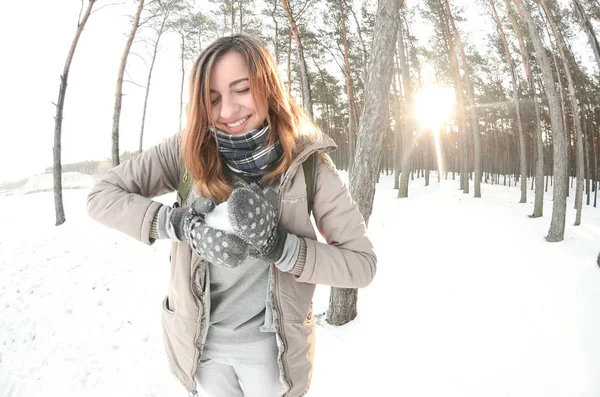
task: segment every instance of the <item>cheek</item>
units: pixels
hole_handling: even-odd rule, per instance
[[[252,95],[247,95],[244,99],[244,101],[243,102],[245,107],[253,110],[258,111],[258,109],[254,100],[252,97]]]
[[[261,116],[259,117],[265,118],[267,113],[267,108],[266,103],[257,103],[253,102],[254,110],[255,108],[256,112]]]
[[[215,105],[211,107],[211,113],[213,120],[214,121],[218,120],[219,115],[220,111],[220,107],[219,105]]]

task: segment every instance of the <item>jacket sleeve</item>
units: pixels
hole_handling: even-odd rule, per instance
[[[366,225],[357,205],[351,197],[347,187],[340,178],[333,162],[327,155],[323,154],[319,158],[313,206],[313,213],[318,230],[326,240],[327,244],[305,238],[306,256],[303,271],[296,281],[318,284],[324,284],[336,287],[353,288],[359,288],[367,286],[372,280],[376,271],[376,256],[372,244],[367,235]]]
[[[87,209],[90,217],[106,226],[120,231],[147,244],[153,244],[149,236],[152,222],[156,213],[162,204],[151,199],[176,190],[178,185],[180,157],[180,134],[176,134],[158,145],[146,150],[134,158],[108,171],[103,177],[91,190],[87,199]]]

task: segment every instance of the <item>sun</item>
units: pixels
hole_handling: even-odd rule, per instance
[[[454,108],[455,102],[455,93],[453,89],[449,87],[427,87],[422,89],[416,99],[414,110],[414,116],[419,123],[422,132],[425,130],[431,130],[433,136],[437,160],[439,175],[443,174],[445,170],[442,145],[442,140],[440,136],[440,129],[442,122],[448,120]]]
[[[421,126],[427,128],[439,128],[441,123],[449,118],[454,108],[455,100],[455,96],[454,89],[450,87],[425,87],[418,95],[415,102],[414,115]]]

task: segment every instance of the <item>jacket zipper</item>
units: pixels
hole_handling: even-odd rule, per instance
[[[197,339],[201,337],[200,333],[201,327],[201,323],[202,315],[200,309],[200,299],[196,294],[193,287],[193,279],[196,269],[200,263],[201,259],[198,259],[192,267],[191,277],[191,281],[190,285],[192,293],[198,302],[198,320],[196,323],[196,334],[193,341],[194,355],[193,368],[192,366],[191,378],[193,383],[197,389],[197,385],[194,376],[197,369],[200,352],[197,346]],[[195,391],[190,391],[190,397],[197,397],[197,391],[193,390]]]
[[[283,348],[283,353],[281,358],[282,366],[284,373],[284,378],[287,383],[290,391],[293,386],[290,378],[289,377],[289,369],[286,358],[287,354],[287,340],[285,336],[285,330],[283,324],[282,311],[279,299],[279,285],[277,271],[273,270],[273,281],[275,285],[274,302],[278,312],[277,321],[279,324],[279,330]],[[280,207],[281,209],[284,191],[290,179],[293,171],[295,176],[300,164],[304,161],[313,153],[317,151],[316,149],[307,153],[301,158],[296,160],[294,163],[283,176],[279,191],[279,199]],[[278,224],[281,218],[281,211],[278,212]],[[287,395],[289,393],[285,393],[283,396]]]
[[[275,291],[274,298],[278,313],[277,320],[279,324],[279,331],[283,348],[283,352],[281,358],[282,365],[284,378],[289,387],[288,391],[292,389],[292,383],[289,377],[289,369],[286,358],[287,354],[287,340],[285,336],[285,330],[283,325],[282,312],[278,297],[279,297],[279,285],[277,272],[275,269],[273,272],[275,287]],[[287,391],[283,396],[287,395]]]
[[[280,334],[284,351],[282,355],[282,364],[285,380],[288,384],[290,391],[292,388],[292,383],[288,375],[289,371],[286,358],[287,348],[287,341],[285,337],[285,332],[281,315],[282,310],[279,301],[279,285],[277,273],[275,270],[273,273],[274,276],[275,290],[274,298],[278,313],[277,320],[279,326]],[[293,169],[294,171],[294,176],[300,164],[307,159],[310,155],[319,149],[314,149],[307,153],[300,159],[296,159],[292,167],[289,168],[282,179],[282,182],[280,186],[279,198],[280,206],[283,198],[283,194]],[[201,314],[199,308],[196,335],[197,335],[194,339],[194,345],[195,353],[191,376],[194,384],[196,383],[194,376],[197,369],[200,352],[197,346],[197,339],[201,337],[200,333],[201,319]],[[192,278],[200,261],[199,259],[192,268],[191,278]],[[190,396],[197,396],[197,391],[190,391]],[[196,295],[192,287],[192,293],[197,300],[201,300]],[[281,211],[279,211],[278,218],[278,223],[281,218]]]

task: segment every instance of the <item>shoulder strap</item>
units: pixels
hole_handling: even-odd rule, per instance
[[[178,191],[178,196],[177,198],[180,205],[185,201],[191,189],[192,183],[192,179],[187,170],[184,163],[182,161],[180,168],[179,176]]]
[[[312,212],[314,196],[314,192],[316,175],[316,162],[317,156],[313,152],[303,163],[303,169],[305,178],[309,216]]]

